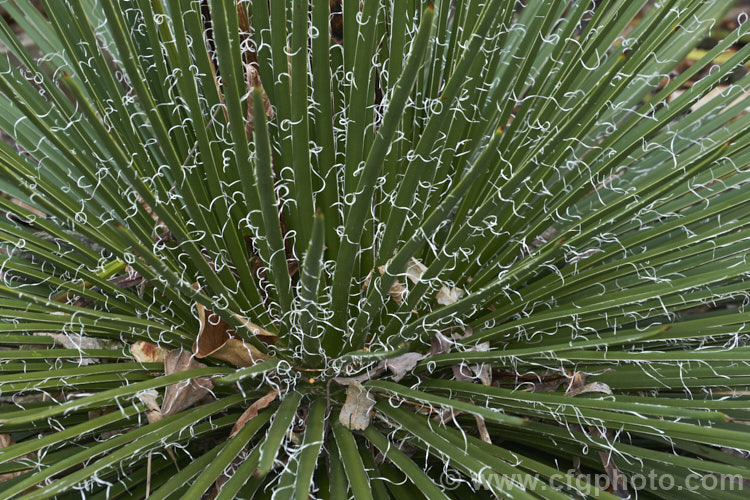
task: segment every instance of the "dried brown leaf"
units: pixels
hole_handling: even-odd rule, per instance
[[[564,377],[560,377],[560,378],[549,380],[537,382],[531,382],[532,386],[528,391],[533,392],[554,392],[566,381]]]
[[[228,438],[234,437],[247,423],[258,415],[259,411],[265,408],[278,397],[278,391],[272,390],[265,395],[257,400],[248,407],[239,418],[233,427]]]
[[[626,499],[630,499],[631,497],[627,487],[627,481],[620,470],[612,459],[611,454],[600,450],[598,453],[607,475],[609,479],[611,493],[619,498]]]
[[[275,344],[278,339],[277,335],[240,316],[236,314],[232,314],[236,319],[243,323],[244,327],[248,329],[253,335],[257,337],[263,342],[267,344]]]
[[[239,339],[231,338],[222,343],[218,348],[208,352],[202,352],[200,348],[196,349],[198,343],[194,344],[194,348],[196,357],[201,358],[209,356],[213,358],[225,361],[230,363],[237,367],[248,367],[265,360],[271,359],[271,357],[261,352],[253,346]]]
[[[465,291],[463,289],[455,287],[450,288],[443,286],[436,296],[436,300],[438,304],[443,305],[450,305],[455,303],[465,295]]]
[[[438,422],[443,425],[444,425],[455,419],[459,416],[463,414],[463,412],[452,408],[447,408],[437,409],[433,408],[427,413],[431,419]]]
[[[409,352],[399,356],[389,359],[383,361],[384,367],[388,369],[393,375],[393,380],[397,382],[401,380],[407,373],[414,369],[418,362],[425,358],[426,356],[416,352]]]
[[[162,412],[157,400],[158,395],[157,390],[151,389],[142,392],[138,394],[139,399],[143,402],[146,407],[145,413],[149,423],[153,423],[157,422],[163,418]]]
[[[143,341],[136,341],[131,347],[131,354],[136,361],[143,363],[163,363],[168,350],[151,343]]]
[[[452,365],[452,370],[455,380],[465,382],[473,382],[475,378],[469,365],[463,364]]]
[[[475,419],[479,433],[481,439],[487,443],[492,444],[491,438],[486,425],[484,418],[478,415],[475,415]]]
[[[365,373],[352,377],[335,377],[331,379],[332,381],[338,383],[336,384],[347,386],[353,383],[359,383],[367,381],[384,373],[386,370],[383,362],[379,362],[373,369],[368,369]]]
[[[406,273],[407,277],[411,282],[415,284],[420,281],[422,276],[427,269],[427,267],[418,260],[412,257],[409,262],[407,268]]]
[[[231,327],[225,320],[214,313],[205,309],[202,305],[198,304],[200,327],[199,333],[193,348],[194,353],[199,357],[204,357],[219,347],[227,340],[233,337],[229,331],[233,331]]]
[[[222,318],[199,303],[196,306],[199,314],[200,330],[196,341],[193,345],[193,352],[197,358],[211,357],[231,363],[237,367],[246,367],[271,358],[254,346],[234,337],[235,330]],[[275,342],[277,337],[270,332],[235,314],[235,317],[243,322],[245,327],[255,334],[262,340]],[[193,285],[196,289],[198,285]]]
[[[369,426],[372,418],[371,411],[376,401],[363,386],[359,382],[351,381],[347,388],[347,397],[339,415],[339,422],[347,428],[351,430],[356,430],[363,431]]]
[[[254,402],[239,418],[233,427],[228,439],[234,437],[247,423],[258,415],[259,411],[267,407],[278,395],[278,391],[272,390],[265,395]],[[216,480],[210,498],[215,498],[221,491],[223,487],[236,471],[238,466],[244,461],[242,452],[235,457],[231,463]],[[249,445],[246,445],[244,449],[247,449]]]
[[[571,397],[586,393],[600,393],[610,395],[612,394],[612,390],[607,384],[600,382],[593,382],[577,388],[566,391],[565,396]]]
[[[403,302],[404,297],[406,293],[406,287],[396,280],[391,287],[389,291],[389,294],[399,307]],[[369,286],[374,272],[374,268],[365,280],[361,288],[364,292]],[[379,266],[378,271],[381,276],[385,273],[386,267],[385,265],[383,266]]]
[[[410,371],[416,366],[418,362],[427,356],[416,352],[410,352],[390,359],[383,360],[376,365],[364,373],[353,377],[336,377],[331,380],[337,383],[348,386],[354,383],[359,383],[364,382],[382,374],[388,370],[393,374],[393,380],[398,382]]]
[[[550,227],[544,230],[540,236],[533,240],[530,246],[535,249],[539,248],[552,239],[557,235],[559,231],[555,227]]]
[[[343,25],[342,4],[342,0],[329,0],[330,10],[331,14],[330,19],[330,30],[331,40],[335,43],[343,43]]]
[[[10,434],[0,434],[0,450],[1,450],[15,444],[15,443],[11,438]],[[3,474],[0,474],[0,483],[10,480],[23,474],[27,472],[27,470],[22,470],[20,471],[11,472]],[[31,454],[27,454],[22,458],[31,458],[35,455]]]
[[[47,336],[53,338],[58,344],[67,349],[83,350],[100,349],[102,348],[97,339],[73,333],[71,334],[64,334],[40,332],[36,332],[34,335],[41,336]],[[79,360],[79,364],[84,365],[92,364],[98,362],[92,358],[83,358]]]
[[[429,356],[433,356],[441,354],[446,354],[451,352],[452,341],[440,333],[436,333],[431,340],[431,346],[429,352]]]
[[[247,408],[239,418],[233,427],[227,439],[234,437],[248,422],[257,417],[259,412],[266,407],[277,398],[278,394],[277,390],[271,390],[265,395],[257,400]],[[221,491],[224,485],[229,481],[236,471],[238,466],[244,461],[243,454],[241,451],[216,480],[210,498],[215,498]],[[243,450],[249,448],[246,444]]]
[[[441,305],[450,305],[456,302],[465,295],[465,290],[455,287],[450,288],[443,285],[436,295],[436,301]],[[419,282],[427,268],[425,265],[418,260],[412,257],[409,262],[406,272],[408,279],[415,284]]]
[[[461,381],[474,382],[477,378],[484,385],[490,386],[492,382],[492,372],[489,366],[485,364],[479,364],[471,365],[461,364],[452,366],[454,376],[456,380]],[[489,342],[485,342],[476,345],[466,351],[478,351],[482,352],[490,350]],[[465,338],[471,335],[470,333],[462,337]]]
[[[265,114],[268,119],[272,119],[274,116],[274,112],[268,96],[263,88],[259,72],[254,64],[244,64],[247,88],[249,90],[256,88],[260,89],[262,94]],[[246,134],[248,139],[251,138],[254,128],[254,119],[253,112],[254,105],[252,99],[248,99],[248,113],[246,121]]]
[[[586,374],[581,372],[576,372],[572,374],[569,384],[566,388],[565,394],[569,394],[571,392],[576,391],[582,388],[586,385]]]
[[[137,394],[139,398],[146,406],[145,414],[150,425],[161,420],[163,416],[161,409],[157,401],[158,394],[156,390],[150,389]],[[151,471],[150,473],[151,461],[151,451],[148,455],[147,478],[147,488],[146,497],[148,497],[148,492],[150,487]],[[171,446],[167,446],[166,450],[174,463],[179,472],[179,467]]]
[[[210,378],[201,377],[166,386],[162,409],[163,416],[172,415],[190,407],[205,397],[214,388]],[[165,375],[203,367],[206,366],[197,361],[189,351],[180,349],[169,351],[165,357]]]

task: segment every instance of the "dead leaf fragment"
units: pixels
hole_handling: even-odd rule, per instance
[[[145,412],[148,422],[152,424],[159,421],[163,418],[162,412],[157,400],[158,395],[157,391],[153,389],[149,389],[138,394],[138,396],[141,401],[147,407]]]
[[[168,350],[151,343],[143,341],[136,341],[131,347],[131,354],[137,362],[146,363],[163,363]]]
[[[258,413],[278,397],[278,391],[273,390],[257,400],[239,417],[227,439],[234,437],[248,422],[257,417]],[[208,498],[216,498],[221,491],[224,485],[229,481],[236,471],[238,466],[244,461],[244,451],[250,446],[247,443],[243,449],[224,470],[214,483],[213,495]]]
[[[575,391],[582,388],[586,383],[586,374],[579,372],[574,372],[571,377],[570,382],[567,387],[565,393],[567,394],[570,392]],[[567,373],[570,374],[570,372]]]
[[[412,257],[409,262],[407,267],[406,274],[408,278],[411,282],[415,284],[420,281],[422,276],[427,269],[427,267],[418,260]]]
[[[572,390],[568,390],[564,395],[571,397],[586,393],[599,393],[603,394],[612,395],[613,394],[611,388],[607,384],[600,382],[594,382],[585,385],[582,387],[578,387]]]
[[[431,342],[431,346],[429,352],[429,356],[435,356],[441,354],[446,354],[450,353],[453,342],[445,336],[438,332],[432,337]]]
[[[453,365],[453,373],[456,380],[461,381],[473,382],[474,380],[479,379],[482,384],[487,386],[491,385],[492,379],[492,374],[491,370],[487,364],[478,364],[470,366],[462,363],[458,365]],[[488,341],[477,345],[467,350],[467,352],[474,351],[490,351],[490,346]]]
[[[456,302],[466,294],[462,288],[442,286],[435,297],[439,305],[449,305]],[[415,284],[419,283],[427,267],[417,259],[411,258],[409,262],[405,273],[408,280]],[[395,280],[389,291],[391,298],[400,306],[404,301],[405,296],[407,292],[406,286]],[[368,288],[375,270],[373,269],[365,280],[362,286],[363,291]],[[378,271],[381,276],[386,273],[387,264],[378,267]]]
[[[11,438],[10,434],[0,434],[0,450],[1,450],[15,444],[15,443]],[[7,481],[24,474],[28,470],[23,470],[2,474],[0,474],[0,483]],[[31,453],[23,456],[22,458],[33,458],[35,454]]]
[[[489,386],[492,382],[492,372],[489,366],[485,364],[481,364],[470,366],[463,363],[452,366],[454,378],[459,381],[463,381],[474,382],[477,378],[484,385]],[[439,333],[431,339],[431,345],[430,354],[431,356],[450,352],[452,343],[448,338]],[[484,418],[478,415],[474,415],[480,437],[483,441],[492,444],[492,442]],[[473,347],[468,351],[486,351],[490,350],[489,342],[484,342]],[[474,331],[470,330],[464,335],[454,334],[452,338],[468,338]]]
[[[214,387],[209,377],[201,377],[193,379],[181,381],[166,387],[162,408],[163,417],[172,415],[190,407],[205,397]],[[196,360],[190,352],[181,349],[169,351],[165,357],[165,375],[203,367],[206,366]]]
[[[425,355],[415,352],[409,352],[399,356],[389,359],[383,361],[384,365],[393,375],[393,380],[397,382],[401,380],[407,373],[414,369],[418,362],[425,358]]]
[[[274,116],[274,112],[268,96],[263,88],[259,72],[254,64],[244,64],[246,76],[246,81],[248,92],[254,88],[258,88],[261,92],[263,99],[264,111],[267,118],[271,120]],[[248,139],[250,139],[253,133],[254,127],[254,115],[253,117],[254,108],[253,99],[248,99],[248,113],[246,121],[246,134]]]
[[[528,389],[523,389],[524,391],[535,392],[554,392],[566,381],[564,377],[559,377],[559,378],[538,382],[531,382],[532,386]]]
[[[237,367],[248,367],[272,358],[264,354],[250,344],[235,338],[229,338],[218,347],[210,351],[204,352],[209,349],[201,350],[197,342],[194,347],[196,357],[201,358],[208,356],[228,362]]]
[[[450,305],[456,302],[465,295],[465,291],[462,288],[442,286],[436,296],[436,301],[441,305]],[[415,284],[419,282],[427,268],[425,265],[418,260],[412,257],[409,262],[406,273],[410,281]]]
[[[492,444],[491,438],[487,428],[486,423],[483,417],[479,415],[475,415],[475,419],[479,433],[481,439],[487,443]]]
[[[67,349],[84,350],[100,349],[102,348],[97,339],[84,336],[80,334],[64,334],[40,332],[37,332],[33,335],[42,336],[47,336],[52,338],[59,344]],[[80,365],[87,365],[96,363],[96,359],[90,358],[82,358],[79,362]]]
[[[350,430],[354,430],[363,431],[369,426],[372,418],[371,411],[375,404],[375,400],[363,386],[359,382],[351,381],[347,388],[347,397],[339,415],[339,422],[344,426]]]
[[[254,336],[258,337],[263,342],[267,344],[275,344],[278,339],[277,335],[259,326],[245,318],[244,318],[237,314],[233,314],[233,318],[234,317],[243,323],[243,324]]]
[[[234,336],[235,330],[222,318],[199,303],[196,306],[199,314],[200,328],[197,339],[193,346],[193,352],[197,358],[211,357],[229,362],[237,367],[247,367],[271,358],[263,353],[256,347]],[[273,337],[275,343],[276,336],[247,320],[235,315],[235,317],[241,320],[250,331],[260,336],[262,340]],[[193,285],[195,289],[198,285]]]
[[[613,494],[619,498],[626,499],[630,499],[631,497],[627,487],[627,481],[618,467],[614,462],[610,453],[599,451],[598,453],[607,475],[609,478],[610,489]]]
[[[150,425],[159,421],[163,418],[162,412],[157,400],[158,393],[155,389],[150,389],[137,394],[142,403],[143,402],[146,407],[145,415]],[[152,454],[150,451],[147,459],[147,486],[146,497],[149,497],[151,474],[150,470],[151,466]],[[178,471],[180,470],[171,446],[167,446],[166,450],[174,463]]]
[[[397,280],[395,280],[390,289],[389,294],[399,307],[403,302],[404,297],[406,293],[406,287]],[[368,288],[375,270],[373,269],[365,280],[362,286],[362,290],[364,291]],[[378,271],[382,277],[385,273],[386,266],[379,266]]]
[[[719,85],[713,89],[701,98],[691,105],[690,110],[695,111],[709,103],[714,99],[723,96],[729,96],[728,92],[729,86],[725,85]],[[748,92],[743,92],[739,93],[736,93],[736,98],[726,104],[726,110],[737,105],[742,105],[747,96]],[[680,89],[673,92],[668,98],[668,102],[671,102],[690,89],[684,90]]]
[[[465,290],[456,287],[448,288],[443,286],[436,296],[436,300],[438,304],[443,305],[450,305],[456,302],[460,299],[465,295]]]
[[[397,382],[401,380],[404,376],[416,366],[416,364],[427,356],[417,352],[409,352],[389,359],[381,360],[378,364],[359,375],[352,377],[336,377],[331,380],[337,383],[348,386],[352,384],[358,384],[372,379],[389,370],[393,375],[393,380]]]
[[[257,400],[248,407],[239,418],[233,427],[229,437],[230,438],[234,437],[247,423],[258,415],[259,411],[265,408],[278,397],[278,391],[272,390],[265,395]]]
[[[330,380],[340,385],[348,386],[353,383],[359,383],[367,381],[384,373],[386,370],[383,362],[379,362],[374,368],[370,369],[359,375],[352,377],[335,377]]]
[[[535,249],[539,248],[549,241],[553,239],[559,232],[555,227],[550,227],[544,230],[540,236],[533,240],[530,246]]]

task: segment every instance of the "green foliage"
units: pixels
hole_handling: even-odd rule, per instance
[[[28,0],[1,0],[8,17],[0,21],[0,127],[10,139],[0,144],[0,349],[0,498],[331,498],[617,498],[745,498],[742,486],[750,479],[748,293],[750,122],[746,97],[750,77],[737,72],[750,58],[750,46],[732,48],[750,29],[747,22],[689,67],[678,66],[732,5],[727,0],[435,0],[252,1],[242,0],[44,0],[40,11]]]

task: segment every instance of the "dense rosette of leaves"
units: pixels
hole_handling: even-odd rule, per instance
[[[1,498],[268,498],[611,498],[641,495],[688,498],[744,498],[741,488],[750,476],[747,396],[750,386],[747,301],[750,151],[745,75],[750,48],[734,46],[750,27],[746,22],[690,67],[677,66],[732,5],[726,0],[440,0],[436,1],[60,0],[4,0],[0,34],[0,127],[10,139],[0,144],[0,485]]]

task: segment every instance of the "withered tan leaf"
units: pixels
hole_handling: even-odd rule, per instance
[[[393,380],[397,382],[399,381],[416,366],[418,362],[425,358],[425,355],[415,352],[409,352],[399,356],[389,359],[383,361],[384,365],[393,375]]]
[[[230,363],[237,367],[246,367],[271,358],[254,346],[235,337],[235,330],[222,318],[199,303],[196,303],[199,316],[200,326],[199,334],[193,346],[193,352],[197,358],[213,357]],[[269,343],[275,343],[277,336],[239,316],[235,315],[237,319],[241,320],[250,331],[256,333],[260,339]],[[195,289],[198,285],[193,285]]]
[[[204,308],[201,304],[197,304],[197,307],[199,315],[200,327],[196,342],[193,348],[194,353],[199,357],[204,357],[224,343],[228,339],[234,337],[231,334],[232,328],[225,320],[214,313]]]
[[[157,391],[153,389],[148,390],[138,393],[139,399],[143,402],[146,407],[145,413],[149,423],[155,423],[163,418],[162,412],[157,400],[158,395]]]
[[[400,306],[403,302],[404,297],[406,293],[406,287],[397,280],[395,280],[390,289],[389,293],[392,299]],[[369,286],[373,275],[375,270],[373,269],[365,280],[362,286],[362,290],[365,291]],[[378,271],[381,276],[385,273],[386,267],[385,265],[378,267]]]
[[[598,393],[610,395],[612,394],[612,390],[607,384],[600,382],[593,382],[583,386],[567,391],[564,395],[571,397],[587,393]]]
[[[363,386],[359,382],[353,381],[348,384],[346,400],[339,414],[339,422],[347,428],[351,430],[356,430],[363,431],[369,426],[372,418],[371,411],[375,404],[375,400]]]
[[[131,347],[131,354],[136,361],[143,363],[163,363],[168,350],[151,343],[143,341],[136,341]]]
[[[531,387],[523,389],[524,391],[531,392],[554,392],[566,381],[564,377],[559,378],[536,382],[531,382]]]
[[[443,286],[436,296],[436,300],[438,304],[443,305],[450,305],[456,302],[465,295],[465,290],[455,287],[450,288]]]
[[[567,376],[571,376],[570,381],[566,387],[565,394],[569,394],[582,388],[586,385],[586,374],[581,372],[576,372],[571,375],[569,371]]]
[[[258,413],[278,397],[278,391],[272,390],[265,395],[254,402],[239,418],[233,427],[228,439],[234,437],[248,422],[257,417]],[[236,471],[238,466],[244,461],[243,453],[239,453],[217,479],[214,484],[211,496],[208,498],[215,498],[221,491],[226,482],[233,476]],[[245,450],[250,445],[245,445]]]
[[[410,371],[416,366],[418,362],[427,356],[416,352],[409,352],[390,359],[382,360],[373,367],[370,368],[365,372],[359,375],[351,377],[336,377],[332,379],[335,383],[348,386],[352,384],[358,384],[374,378],[389,370],[393,375],[393,380],[398,382]]]
[[[475,419],[479,433],[481,439],[487,443],[492,444],[491,438],[484,419],[483,416],[475,415]]]
[[[278,397],[278,391],[272,390],[265,395],[257,400],[248,407],[239,418],[233,427],[228,438],[234,437],[247,423],[258,415],[259,411],[265,408]]]
[[[58,343],[66,349],[101,349],[102,347],[98,340],[90,337],[85,337],[79,333],[55,333],[37,332],[33,334],[48,337],[52,337]]]
[[[257,337],[262,341],[267,344],[275,344],[278,339],[277,335],[259,326],[245,318],[236,314],[232,314],[235,318],[243,323],[244,327],[248,329],[251,333]]]
[[[162,416],[170,416],[190,407],[205,397],[214,388],[210,378],[202,377],[179,382],[166,387],[162,407]],[[165,375],[202,367],[206,366],[197,361],[189,351],[180,349],[169,351],[165,357]]]
[[[431,339],[431,346],[429,352],[429,356],[434,356],[440,354],[446,354],[451,352],[452,345],[452,341],[442,334],[438,332]]]
[[[412,257],[409,262],[407,266],[406,274],[408,278],[411,282],[415,284],[420,281],[422,276],[427,269],[425,265],[418,260]]]
[[[27,470],[21,470],[23,471],[8,472],[10,473],[0,474],[0,483],[6,482],[27,472]],[[0,434],[0,450],[1,450],[15,444],[15,443],[11,438],[10,434]],[[30,458],[34,456],[33,454],[27,454],[22,458]]]
[[[619,498],[626,499],[630,499],[631,495],[628,490],[627,481],[621,471],[615,463],[611,454],[600,450],[598,453],[603,466],[609,479],[610,488],[612,493]]]
[[[353,383],[359,383],[367,381],[372,379],[380,375],[386,371],[385,367],[383,362],[379,362],[374,368],[371,368],[359,375],[351,377],[335,377],[330,380],[338,384],[347,386]]]
[[[205,344],[201,347],[200,343],[196,342],[194,345],[195,356],[199,358],[210,357],[228,362],[237,367],[248,367],[265,360],[271,359],[271,357],[261,352],[253,346],[239,339],[233,338],[229,338],[213,350],[207,350],[211,348]]]
[[[450,305],[456,302],[465,295],[465,292],[462,288],[442,286],[436,296],[436,301],[441,305]],[[419,282],[427,268],[425,265],[418,260],[412,257],[409,262],[406,273],[409,280],[415,284]]]
[[[274,116],[274,112],[268,96],[263,88],[259,72],[254,64],[244,64],[246,79],[247,90],[249,91],[255,88],[260,89],[263,97],[264,111],[267,118],[271,120]],[[252,99],[248,99],[248,113],[246,121],[246,134],[249,140],[251,138],[254,128],[254,119],[253,115],[254,111],[254,107]]]
[[[492,372],[488,365],[484,364],[469,365],[463,364],[452,366],[455,379],[459,381],[466,381],[471,382],[477,379],[484,385],[491,385],[492,379]],[[477,345],[466,351],[486,351],[490,350],[490,346],[488,342],[477,344]]]
[[[163,418],[162,412],[157,400],[158,392],[154,388],[138,393],[138,397],[146,406],[145,414],[148,422],[151,424],[158,422]],[[167,446],[166,450],[178,470],[180,469],[171,446]],[[150,486],[150,476],[151,452],[148,453],[148,464],[147,493]]]
[[[452,369],[455,380],[465,382],[474,382],[474,376],[470,366],[465,364],[452,365]]]

